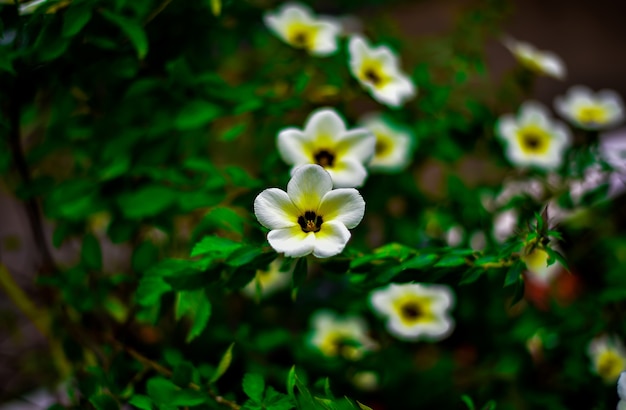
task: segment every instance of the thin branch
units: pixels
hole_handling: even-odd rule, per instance
[[[144,22],[144,26],[146,25],[162,12],[171,2],[173,0],[164,0],[156,9],[151,12]]]

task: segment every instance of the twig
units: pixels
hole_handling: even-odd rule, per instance
[[[148,24],[151,21],[167,7],[172,0],[164,0],[146,19],[144,22],[144,26]]]

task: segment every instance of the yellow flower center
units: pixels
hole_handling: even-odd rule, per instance
[[[542,65],[540,59],[535,56],[522,55],[518,55],[519,60],[522,64],[524,66],[528,69],[537,73],[543,73],[544,69]]]
[[[575,115],[577,119],[580,123],[591,124],[604,124],[607,120],[607,114],[606,109],[600,106],[596,105],[588,105],[579,107]]]
[[[329,356],[336,356],[340,354],[349,359],[356,359],[361,356],[360,345],[352,336],[338,330],[329,332],[318,347],[322,354]]]
[[[541,155],[546,153],[550,145],[551,136],[543,129],[534,125],[530,125],[520,129],[517,133],[517,140],[523,153],[528,154]]]
[[[547,261],[549,257],[548,253],[541,249],[535,248],[531,253],[523,257],[524,262],[525,262],[528,269],[534,272],[539,272],[547,268]]]
[[[596,367],[599,375],[606,380],[617,380],[620,374],[626,367],[626,360],[617,352],[613,350],[606,350],[601,353],[597,359]]]
[[[314,159],[317,164],[325,168],[328,167],[332,167],[334,163],[335,159],[335,155],[330,151],[326,149],[319,149],[314,155]]]
[[[381,88],[385,86],[389,81],[389,77],[385,74],[383,70],[382,65],[379,61],[374,60],[370,60],[363,63],[360,73],[360,79],[365,82],[372,84],[376,88]]]
[[[312,49],[314,46],[317,35],[317,30],[314,26],[306,25],[302,23],[292,23],[287,29],[286,36],[288,43],[297,48]]]
[[[306,211],[303,215],[299,216],[297,221],[301,228],[303,232],[307,233],[310,232],[319,232],[321,228],[323,222],[323,218],[312,211]]]
[[[398,315],[403,323],[407,326],[411,326],[420,323],[431,322],[434,318],[430,309],[431,299],[427,297],[418,297],[413,295],[409,295],[402,298],[395,303],[394,306]]]

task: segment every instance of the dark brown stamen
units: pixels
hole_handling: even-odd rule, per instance
[[[307,36],[305,33],[301,32],[299,33],[297,33],[292,39],[293,44],[297,46],[305,46],[307,42]]]
[[[334,163],[335,156],[330,152],[327,150],[323,149],[319,151],[314,155],[314,158],[317,164],[323,167],[332,167]]]
[[[380,84],[382,82],[382,78],[372,69],[369,69],[365,71],[364,75],[366,79],[376,86]]]
[[[414,320],[421,316],[422,312],[419,306],[415,303],[407,303],[402,306],[401,311],[403,316],[410,320]]]
[[[320,231],[323,220],[321,216],[316,215],[316,213],[312,211],[306,211],[302,217],[302,215],[298,217],[298,223],[301,227],[304,233],[313,232],[318,232]]]

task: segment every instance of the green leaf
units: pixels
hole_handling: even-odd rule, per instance
[[[119,405],[113,397],[109,395],[100,393],[92,396],[89,398],[89,402],[98,410],[117,410],[120,408]]]
[[[118,197],[118,204],[125,216],[130,219],[139,219],[156,215],[168,208],[177,200],[177,192],[167,187],[156,185],[151,185],[132,192],[128,192],[123,194]]]
[[[230,266],[237,267],[241,266],[246,265],[263,255],[263,251],[259,247],[247,246],[242,246],[229,255],[229,256],[226,260],[226,264]]]
[[[299,288],[304,282],[307,276],[308,271],[307,262],[307,257],[302,257],[297,259],[295,267],[293,271],[292,282],[293,282],[292,287],[295,288]]]
[[[244,226],[244,221],[242,217],[232,209],[227,207],[215,207],[205,215],[201,223],[204,226],[208,229],[213,229],[220,228],[235,232],[239,234],[243,234]]]
[[[468,408],[468,410],[475,410],[475,406],[472,399],[467,395],[463,395],[462,394],[461,399],[465,404]]]
[[[295,407],[293,400],[288,396],[284,394],[278,392],[269,385],[265,393],[265,397],[263,403],[266,409],[271,410],[289,410]]]
[[[546,247],[545,250],[548,253],[549,257],[547,263],[549,265],[553,264],[556,260],[557,261],[569,272],[570,271],[569,267],[565,258],[561,253],[557,251],[552,248]]]
[[[467,263],[465,257],[456,255],[445,255],[433,266],[436,267],[453,267],[465,265]]]
[[[84,236],[81,252],[81,261],[87,269],[97,271],[101,270],[102,266],[102,255],[101,251],[100,244],[97,238],[91,234],[88,234]]]
[[[106,10],[101,10],[100,12],[105,18],[119,27],[129,39],[135,48],[139,59],[143,59],[146,55],[148,51],[148,40],[144,30],[140,22],[134,21],[122,16],[120,16]]]
[[[209,382],[210,383],[214,383],[219,380],[229,367],[231,363],[232,359],[232,350],[234,346],[234,342],[230,344],[225,353],[222,357],[216,369]]]
[[[72,3],[63,15],[63,20],[62,37],[72,37],[79,33],[82,28],[88,23],[92,15],[92,10],[84,4],[78,4]]]
[[[169,380],[157,376],[148,380],[147,387],[148,396],[161,407],[162,405],[177,406],[195,406],[204,403],[207,399],[203,392],[186,389],[181,389]]]
[[[419,270],[433,265],[437,260],[439,256],[435,254],[420,254],[402,263],[402,269],[415,269]]]
[[[524,280],[522,276],[520,276],[515,288],[515,291],[512,299],[510,305],[511,306],[515,305],[518,302],[524,297],[525,285],[525,284]]]
[[[251,399],[257,402],[261,402],[263,397],[263,393],[265,389],[265,383],[262,375],[254,373],[245,373],[242,384],[243,390]]]
[[[296,380],[295,365],[293,365],[290,369],[288,373],[286,384],[287,384],[287,393],[288,393],[290,397],[295,398],[294,391],[294,389],[296,384]]]
[[[181,316],[187,316],[191,318],[192,324],[186,339],[187,344],[198,336],[199,336],[206,327],[211,316],[212,306],[204,290],[199,290],[178,292],[175,313],[176,320],[180,320]]]
[[[374,410],[370,407],[365,405],[358,401],[356,402],[360,409],[363,410]]]
[[[206,236],[198,243],[193,248],[190,256],[193,257],[210,253],[219,258],[226,257],[242,246],[241,244],[229,239],[216,236]]]
[[[247,126],[247,124],[242,122],[242,123],[237,124],[230,128],[221,135],[221,139],[224,141],[228,141],[229,142],[234,140],[246,130]]]
[[[504,283],[504,287],[506,287],[517,283],[520,279],[521,274],[525,267],[524,262],[520,260],[513,264],[507,273],[505,279]]]
[[[149,276],[145,276],[139,281],[139,286],[135,294],[136,299],[139,304],[143,306],[151,306],[158,303],[162,295],[172,290],[172,287],[159,277]]]
[[[153,408],[151,399],[144,395],[136,394],[131,397],[131,398],[128,403],[133,406],[139,409],[144,410],[152,410]]]
[[[178,129],[183,130],[188,130],[200,127],[205,125],[220,115],[221,111],[217,105],[201,100],[196,100],[184,106],[175,119],[175,124]]]
[[[193,380],[193,376],[194,368],[189,362],[182,362],[177,365],[174,369],[172,376],[172,382],[176,385],[183,388],[188,387]]]
[[[132,267],[135,272],[142,272],[150,267],[158,258],[158,250],[152,242],[148,241],[145,241],[140,244],[135,249],[132,256]]]

